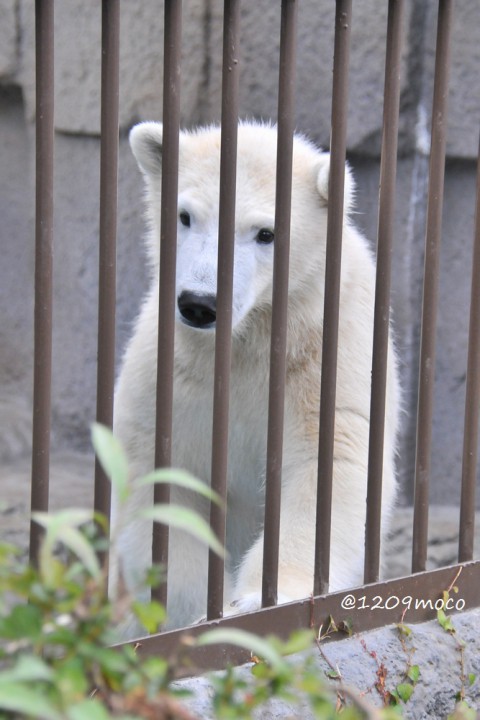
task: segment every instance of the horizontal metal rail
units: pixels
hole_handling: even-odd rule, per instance
[[[229,645],[195,647],[193,641],[205,632],[214,628],[239,628],[253,632],[263,637],[274,635],[286,640],[294,630],[312,629],[317,633],[328,628],[332,618],[338,627],[347,621],[353,633],[377,628],[396,623],[424,622],[435,618],[445,591],[455,585],[459,592],[452,595],[451,605],[447,609],[448,613],[460,612],[477,607],[479,602],[478,591],[480,584],[480,561],[478,561],[413,575],[403,578],[376,583],[346,591],[263,609],[257,612],[221,619],[179,630],[139,639],[136,643],[137,652],[142,656],[174,657],[182,661],[179,674],[185,676],[198,674],[205,671],[225,668],[230,664],[240,664],[251,660],[251,654],[247,650]],[[329,640],[339,640],[346,637],[344,632],[331,633]]]

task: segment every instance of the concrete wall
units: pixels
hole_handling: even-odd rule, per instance
[[[400,705],[403,720],[421,720],[447,718],[461,720],[463,713],[454,713],[462,683],[460,676],[462,672],[459,657],[459,643],[464,644],[464,657],[465,675],[475,674],[475,682],[465,690],[465,700],[469,708],[478,709],[480,701],[480,686],[478,680],[480,665],[480,645],[478,634],[472,631],[480,620],[480,611],[476,609],[453,615],[454,634],[445,632],[436,620],[413,625],[408,623],[408,612],[405,622],[412,632],[407,638],[401,638],[396,624],[333,641],[322,642],[321,651],[315,646],[312,650],[286,658],[292,668],[304,667],[308,659],[318,671],[317,677],[323,679],[333,699],[339,694],[346,694],[348,699],[358,709],[361,702],[364,717],[372,720],[380,716],[374,709],[384,707],[384,692],[393,690],[405,681],[408,662],[419,666],[420,674],[409,701]],[[283,720],[287,718],[311,720],[319,715],[313,712],[307,697],[294,694],[288,699],[273,698],[262,705],[252,714],[258,720]],[[175,685],[192,694],[184,703],[198,717],[208,720],[214,720],[216,715],[213,707],[214,685],[213,675],[183,680]],[[237,677],[250,687],[253,678],[250,664],[236,669]],[[332,680],[332,667],[341,679]]]
[[[96,0],[74,0],[56,5],[55,306],[53,425],[55,447],[85,448],[95,405],[95,381],[99,157],[100,3]],[[34,165],[34,5],[28,0],[0,0],[0,194],[2,262],[0,266],[0,453],[4,460],[27,451],[32,368]],[[477,82],[480,65],[480,8],[476,0],[463,0],[456,5],[451,82],[437,369],[432,500],[455,504],[458,500],[465,383],[466,343],[480,99]],[[419,311],[428,172],[427,147],[432,90],[436,19],[436,2],[408,3],[403,61],[393,309],[405,387],[406,416],[401,451],[402,478],[407,498],[411,492],[415,422],[414,396],[417,378]],[[121,57],[118,276],[118,349],[122,349],[146,282],[142,243],[141,183],[125,138],[134,121],[161,118],[163,6],[161,2],[121,3]],[[376,231],[387,4],[368,0],[354,4],[352,35],[348,146],[358,183],[357,222],[374,242]],[[185,0],[182,102],[182,122],[187,125],[218,120],[220,111],[222,3],[218,0]],[[326,147],[329,139],[334,2],[306,0],[299,5],[298,128]],[[279,20],[278,4],[262,0],[242,5],[241,84],[241,116],[276,118]]]

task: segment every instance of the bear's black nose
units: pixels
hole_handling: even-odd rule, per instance
[[[202,295],[186,291],[180,294],[177,301],[179,310],[183,320],[188,325],[197,328],[204,329],[212,327],[215,323],[216,319],[216,296],[212,295]]]

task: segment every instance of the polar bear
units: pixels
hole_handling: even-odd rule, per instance
[[[238,142],[228,483],[226,608],[234,601],[236,611],[260,608],[263,544],[262,531],[266,447],[274,230],[277,132],[274,126],[247,121],[238,126]],[[329,166],[329,155],[298,134],[294,139],[286,386],[280,534],[279,597],[282,602],[310,596],[313,580],[319,408]],[[210,477],[219,205],[220,128],[210,127],[180,133],[173,434],[173,463],[208,483]],[[330,581],[331,591],[362,584],[363,567],[375,271],[374,261],[366,240],[354,227],[349,219],[354,184],[347,166],[345,196],[335,434]],[[152,280],[124,357],[116,389],[114,430],[126,449],[134,477],[152,470],[154,446],[162,147],[162,124],[147,122],[135,126],[130,132],[130,144],[146,183],[149,230],[147,244]],[[183,532],[171,530],[168,575],[168,614],[170,627],[184,626],[206,613],[207,549]],[[381,528],[387,530],[396,492],[394,461],[399,394],[394,350],[390,342],[387,395]],[[127,585],[133,588],[150,563],[152,527],[142,520],[129,526],[120,538],[119,552]],[[203,499],[173,488],[173,501],[188,505],[208,519],[208,508]],[[147,486],[132,499],[132,508],[152,504],[152,488]],[[113,524],[119,514],[113,501]]]

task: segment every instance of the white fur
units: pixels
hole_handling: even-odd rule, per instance
[[[239,125],[237,182],[227,528],[227,547],[229,554],[227,607],[236,600],[236,611],[259,607],[262,569],[262,527],[266,444],[272,279],[274,245],[258,244],[254,238],[260,228],[273,228],[275,203],[276,129],[251,122]],[[286,394],[280,544],[279,591],[282,601],[306,597],[312,592],[315,522],[319,399],[328,191],[329,156],[298,135],[294,143]],[[353,586],[362,582],[375,269],[367,242],[348,220],[354,185],[347,167],[342,262],[331,552],[331,591]],[[129,140],[146,181],[149,225],[148,250],[154,278],[126,352],[116,392],[115,432],[126,447],[134,477],[151,470],[154,454],[154,405],[156,373],[162,125],[146,122],[133,128]],[[177,296],[182,291],[216,294],[220,130],[214,127],[180,135],[179,212],[190,212],[190,228],[178,223]],[[211,455],[212,396],[215,330],[186,326],[178,313],[175,340],[175,369],[173,462],[209,483]],[[187,624],[206,612],[207,550],[183,532],[171,531],[168,606],[170,627]],[[382,529],[387,530],[395,496],[394,448],[397,423],[398,393],[394,352],[391,344],[388,379],[384,465]],[[142,521],[128,527],[120,538],[120,553],[128,586],[133,587],[150,561],[151,526]],[[173,490],[173,500],[189,505],[208,518],[207,504],[189,493]],[[151,488],[145,488],[133,500],[132,507],[146,506],[152,502]],[[113,522],[117,520],[114,501]]]

